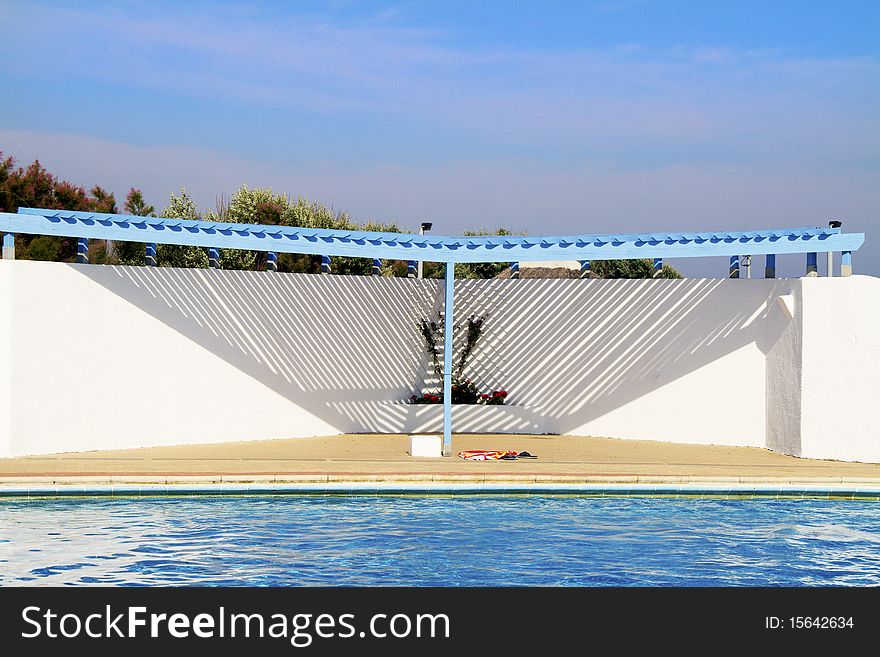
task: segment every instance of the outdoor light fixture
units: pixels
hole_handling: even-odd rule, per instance
[[[432,230],[433,222],[421,222],[419,232],[420,235],[424,235],[428,231]],[[417,266],[417,277],[421,279],[423,276],[423,262],[419,259]]]
[[[828,251],[826,256],[827,260],[827,276],[829,277],[833,276],[833,251]],[[842,221],[838,220],[831,220],[828,224],[830,228],[842,228]]]

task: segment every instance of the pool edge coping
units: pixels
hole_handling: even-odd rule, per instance
[[[357,473],[219,474],[70,474],[12,475],[0,476],[0,490],[11,485],[110,486],[133,484],[142,485],[224,485],[228,484],[253,485],[309,484],[314,485],[375,485],[379,484],[408,485],[473,485],[482,484],[505,485],[603,485],[607,484],[696,485],[727,486],[739,484],[754,485],[819,485],[880,486],[880,477],[838,476],[758,475],[677,475],[637,474],[503,474],[393,473]]]
[[[421,481],[257,482],[218,482],[215,477],[209,481],[194,481],[167,483],[137,481],[105,483],[91,482],[18,482],[0,481],[0,498],[35,499],[77,497],[164,497],[208,495],[506,495],[654,496],[712,497],[830,497],[844,499],[880,499],[880,480],[868,482],[826,481],[772,481],[750,482],[719,481],[685,482],[484,482]]]

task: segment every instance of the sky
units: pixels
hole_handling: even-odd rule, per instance
[[[534,235],[630,231],[733,230],[822,225],[839,218],[848,232],[866,232],[866,246],[853,257],[856,273],[880,273],[880,2],[611,0],[572,2],[347,2],[78,2],[1,0],[4,46],[0,64],[0,150],[25,164],[37,158],[54,174],[87,187],[98,183],[123,198],[130,186],[142,189],[147,201],[161,209],[182,185],[206,211],[244,184],[319,200],[360,220],[394,221],[408,230],[432,220],[435,234],[456,234],[467,229],[505,227]],[[723,275],[726,263],[681,264],[684,273]],[[779,263],[782,275],[798,275],[804,263],[788,258]]]

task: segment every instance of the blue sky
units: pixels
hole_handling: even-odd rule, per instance
[[[467,228],[505,226],[533,234],[649,230],[739,229],[823,224],[842,217],[846,229],[868,233],[868,244],[856,258],[856,270],[879,275],[880,232],[880,2],[655,2],[648,0],[602,0],[594,2],[267,2],[263,3],[7,2],[0,3],[0,21],[4,26],[4,56],[0,61],[0,149],[26,162],[38,157],[51,171],[82,185],[100,183],[121,195],[135,185],[159,208],[183,184],[206,209],[244,183],[317,199],[362,219],[395,220],[407,228],[431,218],[438,232],[453,234]]]

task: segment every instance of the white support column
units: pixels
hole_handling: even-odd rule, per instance
[[[443,456],[452,456],[452,359],[453,337],[454,307],[454,262],[447,262],[445,276],[444,325],[444,355],[443,378],[443,400],[444,412],[443,435]]]
[[[852,275],[852,256],[850,251],[843,251],[841,254],[840,277],[847,277]]]
[[[10,233],[4,233],[2,236],[2,259],[15,259],[15,247],[14,234]]]

